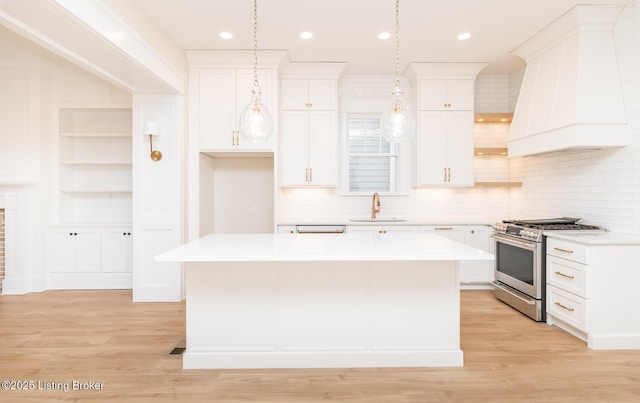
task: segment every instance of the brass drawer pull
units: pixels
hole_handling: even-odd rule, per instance
[[[562,308],[571,312],[575,311],[575,309],[574,308],[570,308],[564,305],[559,302],[555,302],[555,306],[556,305]]]
[[[575,277],[571,275],[568,275],[558,271],[556,271],[555,274],[556,274],[563,277],[570,279],[574,279]]]
[[[556,247],[553,249],[555,250],[566,253],[572,254],[575,253],[571,250],[568,250]]]

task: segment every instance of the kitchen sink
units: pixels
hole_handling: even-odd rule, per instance
[[[350,221],[353,222],[407,222],[407,219],[392,217],[378,217],[376,218],[351,218]]]

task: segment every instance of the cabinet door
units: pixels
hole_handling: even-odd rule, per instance
[[[466,111],[422,111],[420,115],[420,123],[418,157],[418,186],[473,186],[473,113]]]
[[[474,80],[465,79],[463,80],[421,80],[419,85],[420,97],[420,110],[465,110],[472,111],[474,108]]]
[[[474,80],[446,80],[448,110],[455,110],[474,111]]]
[[[282,98],[281,100],[282,104],[281,108],[284,110],[307,110],[308,106],[307,105],[309,101],[308,80],[304,79],[283,79],[281,83],[282,93]]]
[[[446,147],[447,185],[456,186],[473,186],[474,181],[473,174],[473,161],[474,157],[473,146],[473,112],[467,111],[454,111],[446,113],[447,117],[446,122]]]
[[[467,272],[466,275],[465,282],[474,283],[488,283],[493,281],[494,273],[494,261],[466,261],[466,268]],[[493,253],[493,242],[490,236],[490,231],[488,226],[472,226],[467,228],[467,242],[469,246],[491,253]]]
[[[419,186],[440,185],[445,185],[447,177],[447,162],[446,158],[447,136],[447,112],[441,111],[434,111],[424,112],[420,112],[418,140],[419,144],[418,149],[417,161],[418,167],[418,178],[417,182]]]
[[[131,258],[132,240],[130,228],[115,228],[102,231],[102,272],[111,273],[122,273],[131,272]]]
[[[306,185],[308,182],[308,139],[309,113],[305,111],[284,111],[282,114],[282,128],[281,155],[281,186],[295,186]]]
[[[235,75],[234,70],[212,69],[204,69],[199,71],[199,82],[197,104],[198,105],[200,149],[234,149],[234,137],[236,128]]]
[[[333,79],[311,79],[308,84],[309,92],[309,109],[313,110],[337,111],[337,81]]]
[[[309,142],[308,146],[309,160],[309,184],[315,186],[336,186],[337,182],[337,116],[336,112],[328,111],[314,111],[309,113]]]
[[[63,230],[47,231],[47,249],[48,271],[52,273],[66,273],[75,272],[75,261],[74,240],[74,236],[72,231]]]
[[[420,102],[420,110],[447,110],[447,87],[446,80],[420,80],[419,86]]]
[[[98,229],[84,229],[77,232],[78,235],[74,236],[74,245],[76,260],[76,272],[92,273],[96,273],[100,272],[101,257],[100,232]]]

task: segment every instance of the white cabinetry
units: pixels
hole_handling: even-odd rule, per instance
[[[107,273],[124,273],[131,272],[132,260],[132,234],[130,228],[107,228],[102,230],[101,237],[101,271]]]
[[[419,81],[419,102],[421,110],[461,110],[468,111],[474,109],[474,81],[465,79],[463,80],[441,80],[425,79]]]
[[[47,258],[49,289],[88,289],[111,288],[131,288],[131,271],[132,263],[131,254],[132,244],[130,227],[108,227],[63,226],[48,228],[46,237],[47,247]]]
[[[282,173],[281,186],[336,186],[337,182],[337,80],[321,80],[283,79],[282,143],[281,147]]]
[[[461,268],[461,282],[467,284],[488,284],[494,280],[494,261],[466,261]],[[491,231],[489,226],[478,225],[476,226],[468,226],[466,229],[467,240],[466,241],[469,246],[494,254],[494,243],[490,237]]]
[[[347,226],[347,232],[350,233],[365,232],[372,233],[376,233],[383,234],[397,232],[418,232],[420,228],[416,226],[404,225],[389,225],[385,226],[371,225],[366,226],[364,225],[362,226]]]
[[[606,233],[605,234],[581,235],[575,237],[550,235],[547,239],[547,300],[546,305],[547,323],[555,325],[587,342],[588,346],[593,349],[640,349],[640,317],[637,312],[637,286],[640,282],[640,274],[634,265],[640,258],[640,238],[635,238]]]
[[[191,84],[190,108],[195,108],[198,117],[196,127],[192,128],[195,135],[199,135],[200,151],[228,151],[261,150],[273,151],[275,134],[268,144],[255,144],[248,142],[239,134],[239,117],[251,99],[254,80],[253,69],[236,69],[202,68],[190,72]],[[277,93],[276,88],[277,78],[275,70],[262,70],[257,73],[262,95],[262,101],[270,112],[274,121],[274,132],[277,133]]]
[[[406,72],[412,84],[413,98],[417,104],[417,134],[415,139],[414,182],[416,186],[473,186],[473,137],[474,81],[477,74],[485,65],[480,63],[411,63]]]
[[[420,153],[417,163],[418,167],[418,186],[430,186],[434,185],[449,186],[473,186],[473,170],[474,164],[473,155],[473,111],[421,111],[419,115],[419,123],[418,138]]]
[[[491,253],[493,253],[493,244],[491,241],[489,227],[480,225],[473,226],[457,225],[443,225],[439,226],[428,226],[422,227],[422,231],[432,231],[437,234],[447,238],[478,249]],[[460,281],[463,287],[468,289],[479,288],[487,288],[489,283],[493,280],[493,261],[462,261],[460,264]]]
[[[81,229],[75,228],[63,228],[49,231],[47,238],[49,273],[96,273],[100,272],[100,230],[96,228]]]

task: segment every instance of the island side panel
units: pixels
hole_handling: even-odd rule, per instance
[[[276,351],[276,313],[277,263],[252,264],[239,262],[225,262],[223,263],[187,263],[185,276],[186,288],[186,342],[188,354],[219,352]]]
[[[459,347],[459,299],[457,261],[428,261],[412,262],[390,261],[386,262],[311,262],[187,263],[186,268],[187,306],[187,350],[183,358],[183,368],[277,368],[462,366],[463,354]]]
[[[370,304],[371,326],[371,350],[398,351],[406,350],[421,351],[444,350],[455,351],[460,349],[460,302],[457,261],[427,262],[371,262],[371,299]]]

